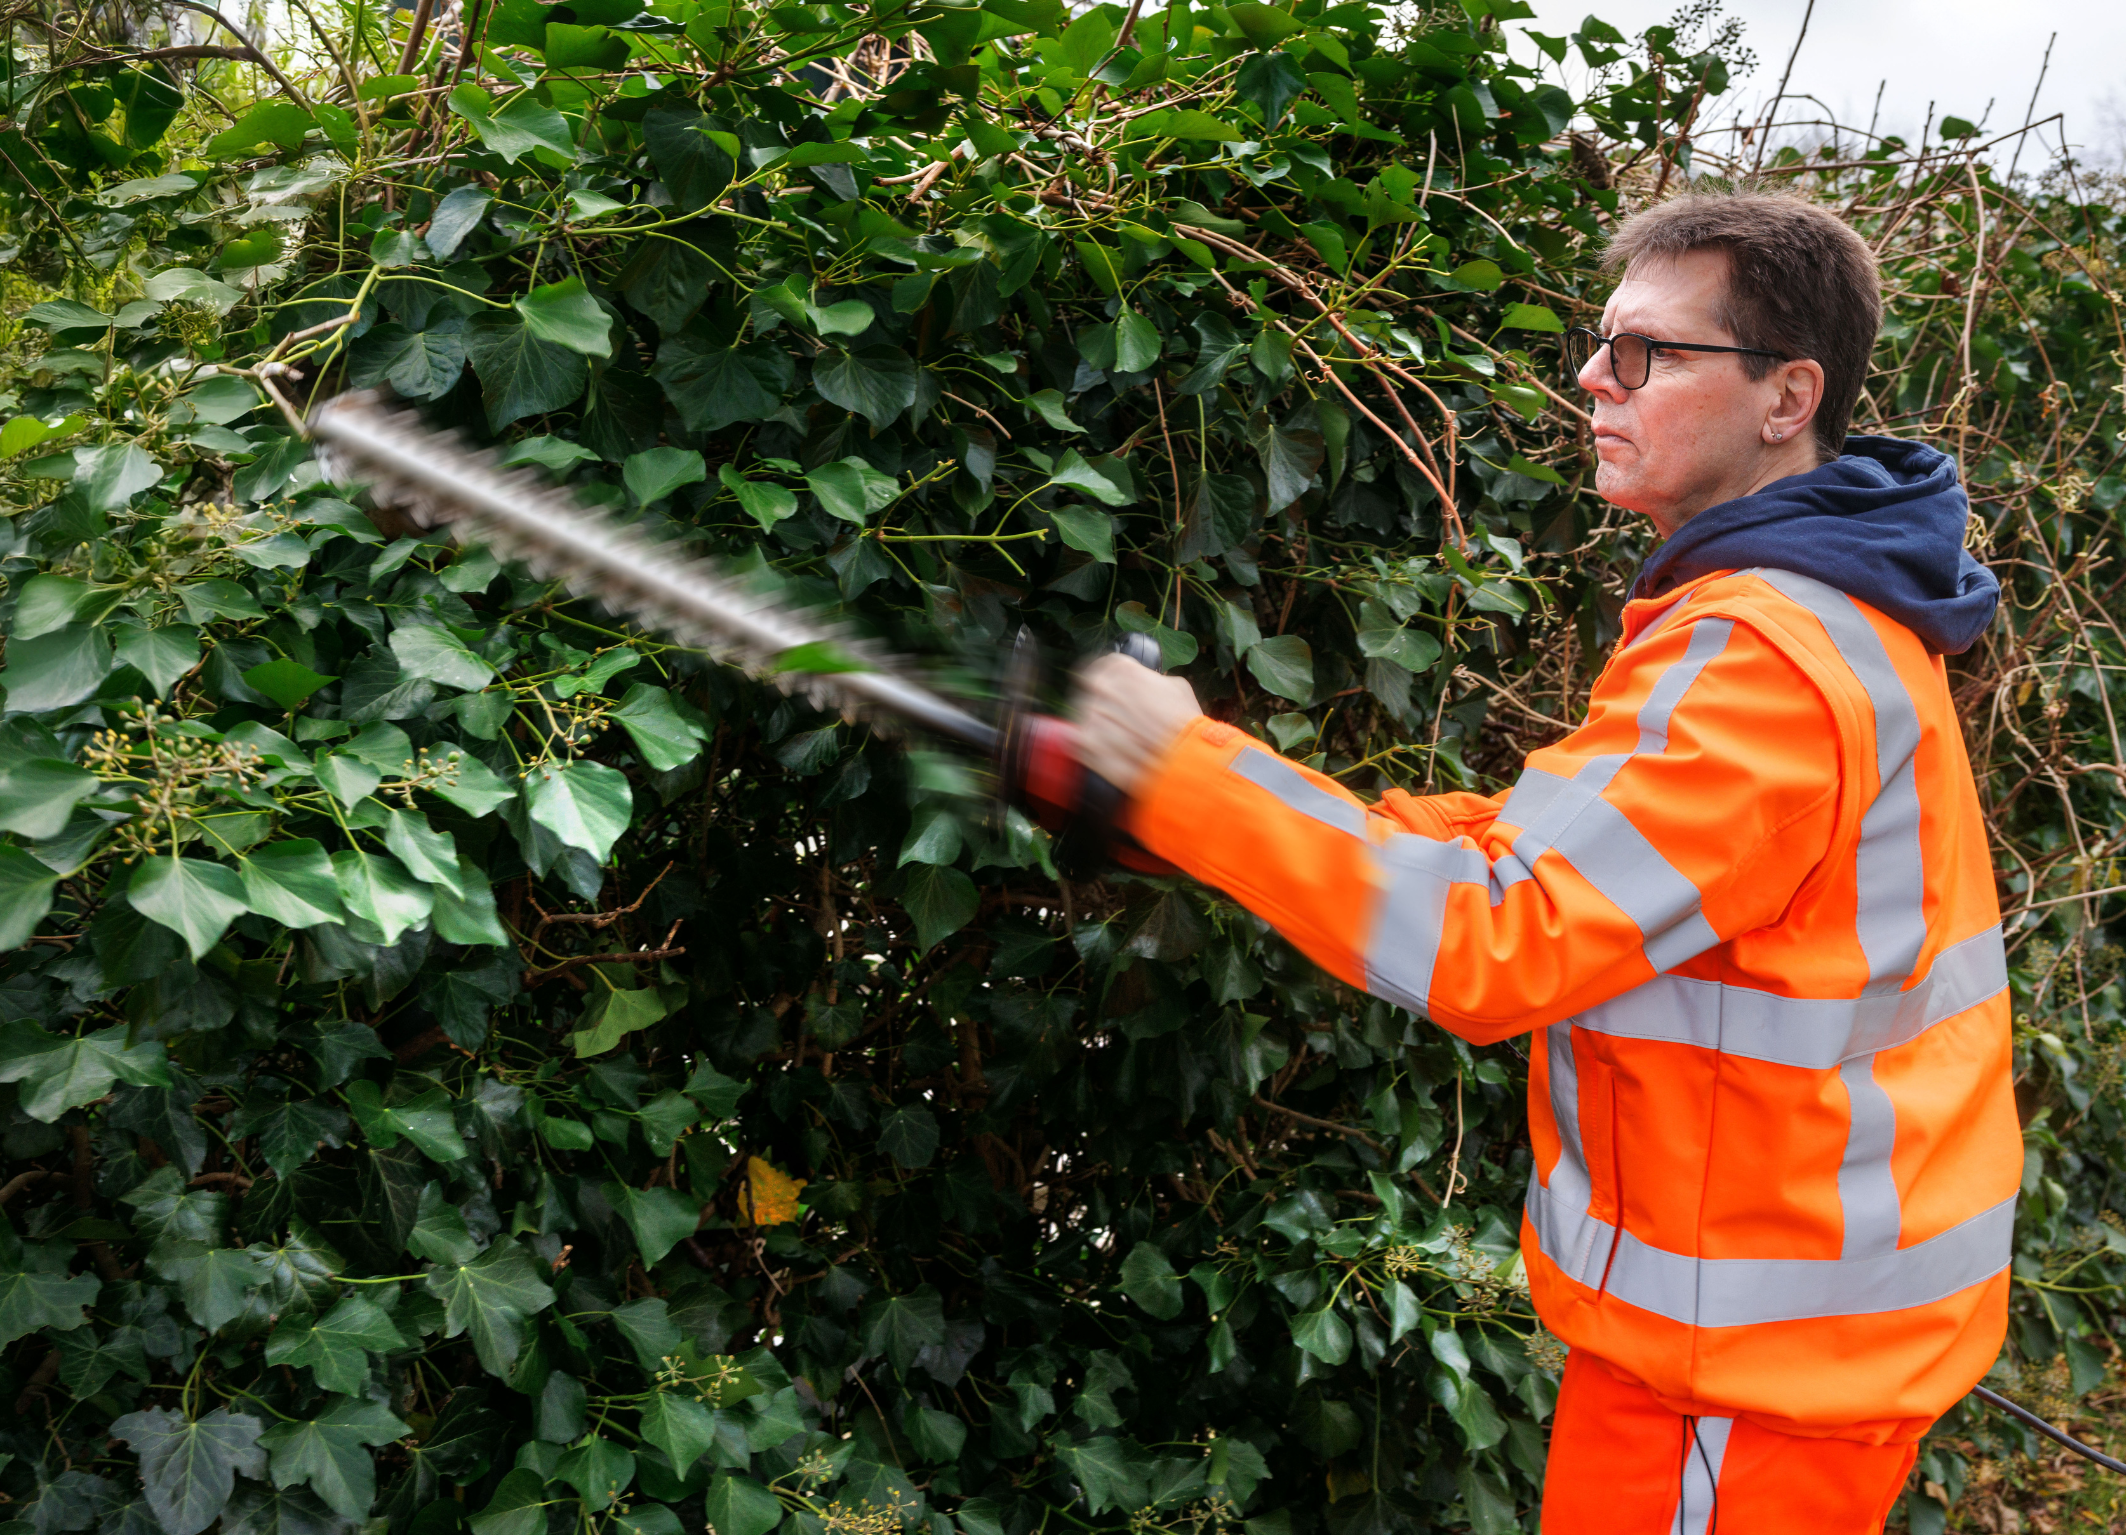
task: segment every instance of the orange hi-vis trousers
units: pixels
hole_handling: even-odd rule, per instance
[[[1673,1410],[1652,1389],[1581,1350],[1570,1354],[1552,1426],[1542,1513],[1543,1535],[1879,1535],[1918,1454],[1917,1443],[1874,1445],[1841,1438],[1809,1438],[1782,1433],[1744,1418],[1687,1415]]]

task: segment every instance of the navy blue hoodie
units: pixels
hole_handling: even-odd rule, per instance
[[[1753,494],[1713,506],[1693,517],[1646,561],[1631,591],[1632,598],[1653,597],[1720,570],[1771,567],[1813,577],[1872,606],[1914,631],[1934,652],[1961,653],[1991,624],[2000,585],[1963,547],[1970,506],[1951,457],[1921,442],[1857,434],[1848,438],[1843,456],[1814,470],[1779,480]]]

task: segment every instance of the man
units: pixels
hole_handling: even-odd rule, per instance
[[[1088,669],[1080,699],[1087,764],[1132,796],[1127,826],[1146,847],[1259,912],[1331,972],[1482,1044],[1533,1031],[1529,1107],[1535,1163],[1522,1236],[1536,1310],[1571,1349],[1552,1433],[1543,1523],[1546,1532],[1879,1532],[1930,1423],[1986,1372],[2004,1336],[2013,1207],[2021,1162],[1999,914],[1983,824],[1942,664],[1990,622],[1998,586],[1961,548],[1969,509],[1950,459],[1916,442],[1846,436],[1882,311],[1870,248],[1831,214],[1781,194],[1694,190],[1623,222],[1606,257],[1622,278],[1597,331],[1572,337],[1579,384],[1591,394],[1600,495],[1650,518],[1667,541],[1646,564],[1580,729],[1532,755],[1509,795],[1388,796],[1372,806],[1199,712],[1186,684],[1112,657]]]

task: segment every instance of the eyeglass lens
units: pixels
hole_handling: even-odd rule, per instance
[[[1628,390],[1644,387],[1649,377],[1651,349],[1645,339],[1634,335],[1625,334],[1610,338],[1611,364],[1619,383]],[[1565,354],[1570,373],[1576,378],[1604,343],[1593,331],[1577,328],[1566,335]]]

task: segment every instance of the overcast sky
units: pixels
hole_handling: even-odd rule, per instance
[[[2064,111],[2067,136],[2089,158],[2117,161],[2126,145],[2126,0],[1817,0],[1788,88],[1820,97],[1840,119],[1865,127],[1882,88],[1881,130],[1915,139],[1929,108],[1977,121],[1993,98],[1989,131],[2018,124],[2036,86],[2049,34],[2058,33],[2035,116]],[[1725,14],[1740,18],[1758,66],[1732,93],[1724,119],[1759,108],[1775,91],[1807,9],[1807,0],[1725,0]],[[1680,0],[1530,0],[1538,19],[1512,25],[1569,35],[1591,11],[1628,35],[1672,18]],[[1515,47],[1517,57],[1534,57],[1525,39]],[[2059,145],[2057,126],[2044,130],[2048,145]]]

